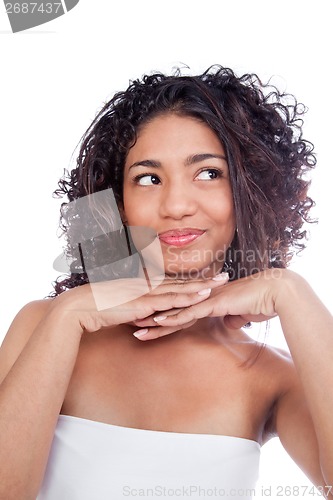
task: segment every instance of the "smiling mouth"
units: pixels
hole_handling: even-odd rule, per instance
[[[179,247],[184,246],[189,244],[204,234],[206,231],[202,230],[191,228],[185,229],[174,230],[162,232],[158,236],[161,242],[165,244]]]

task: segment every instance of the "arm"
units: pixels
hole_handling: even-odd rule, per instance
[[[33,303],[24,308],[14,321],[0,351],[1,375],[4,379],[0,387],[0,500],[28,499],[36,498],[43,475],[57,420],[76,359],[82,331],[79,326],[65,316],[54,310],[50,304]],[[22,351],[6,377],[7,366],[14,361],[15,351],[23,347]],[[38,324],[32,334],[31,329],[33,323]]]
[[[296,274],[288,272],[286,278],[278,284],[275,303],[275,308],[280,318],[282,328],[296,368],[301,387],[296,384],[292,386],[289,393],[284,396],[277,408],[277,430],[282,442],[291,455],[296,454],[299,458],[298,463],[308,470],[314,469],[314,463],[310,456],[318,458],[323,478],[327,485],[333,485],[333,319],[330,313],[320,301],[305,280]],[[294,439],[298,436],[302,431],[303,439]],[[302,447],[306,447],[306,452],[302,452]]]
[[[239,328],[249,321],[262,321],[279,314],[283,331],[295,365],[296,371],[290,379],[290,388],[277,404],[276,429],[284,445],[291,455],[317,485],[322,484],[333,485],[333,317],[320,301],[305,280],[293,272],[281,269],[269,269],[260,273],[234,281],[221,288],[213,290],[211,297],[203,303],[191,306],[177,314],[162,318],[154,316],[154,321],[159,327],[149,329],[148,334],[140,340],[148,340],[164,334],[163,329],[208,316],[224,318],[224,324],[228,329]]]
[[[170,284],[162,285],[152,293],[138,298],[119,307],[97,311],[94,302],[90,287],[85,285],[69,291],[51,301],[42,301],[30,304],[21,311],[13,322],[0,350],[0,500],[34,499],[38,493],[45,469],[54,431],[76,360],[83,330],[90,332],[143,318],[155,311],[161,311],[175,307],[184,307],[207,299],[207,294],[201,295],[197,292],[211,286],[219,286],[208,281],[180,285]],[[111,296],[136,285],[135,280],[119,283],[101,283],[101,292]]]

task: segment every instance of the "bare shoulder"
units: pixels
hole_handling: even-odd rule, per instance
[[[289,351],[273,346],[267,346],[266,344],[265,349],[264,369],[267,375],[275,380],[277,388],[277,392],[276,405],[284,396],[284,395],[300,386],[300,380],[292,357]]]
[[[266,344],[257,343],[258,355],[249,357],[250,362],[249,379],[253,392],[254,398],[260,396],[259,400],[264,402],[264,407],[265,419],[263,423],[262,438],[262,444],[277,436],[276,419],[278,407],[285,394],[290,393],[290,389],[294,386],[298,385],[298,375],[295,368],[294,363],[289,351],[273,346]]]
[[[47,313],[52,303],[52,299],[44,299],[30,302],[23,307],[17,314],[13,320],[0,348],[0,382],[2,381],[24,348],[34,330],[42,319]]]
[[[295,405],[299,405],[305,403],[303,392],[302,385],[291,355],[287,350],[272,346],[266,345],[264,351],[261,362],[262,362],[265,378],[270,385],[274,386],[274,397],[270,417],[266,425],[266,440],[279,435],[278,422],[279,416],[282,408],[287,400],[289,408]]]
[[[303,394],[303,390],[300,378],[291,355],[288,351],[280,348],[269,346],[267,349],[267,354],[268,356],[267,361],[271,366],[267,369],[271,371],[271,375],[275,375],[277,380],[280,385],[280,391],[277,403],[277,407],[284,399],[289,398],[293,395],[298,397]]]
[[[271,379],[279,384],[287,384],[291,377],[296,375],[294,363],[290,352],[284,349],[256,341],[243,331],[242,341],[248,344],[249,362],[254,361],[252,365],[253,367],[257,366],[265,380],[269,378]],[[252,347],[255,343],[256,349]]]
[[[265,350],[267,358],[266,362],[270,364],[272,363],[271,367],[274,371],[274,369],[283,369],[288,371],[294,369],[294,365],[292,357],[290,352],[284,349],[269,345],[265,345]]]

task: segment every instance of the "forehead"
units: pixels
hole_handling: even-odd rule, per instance
[[[138,156],[142,156],[154,158],[163,155],[173,156],[174,155],[186,155],[198,153],[209,153],[224,154],[224,148],[216,134],[207,124],[193,117],[181,116],[175,114],[169,113],[154,118],[139,129],[136,143],[129,151],[126,163],[128,163]]]

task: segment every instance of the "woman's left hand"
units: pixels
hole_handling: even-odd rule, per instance
[[[140,340],[149,340],[158,338],[188,327],[195,323],[198,319],[206,317],[223,317],[225,326],[232,329],[238,329],[250,322],[259,322],[268,320],[277,315],[275,305],[276,299],[289,273],[286,269],[269,269],[245,278],[238,279],[223,286],[212,290],[210,297],[200,303],[178,310],[165,311],[140,321],[136,325],[149,330],[146,334],[139,336]]]

